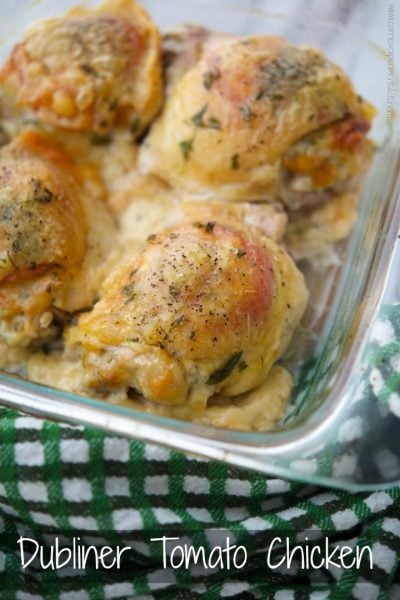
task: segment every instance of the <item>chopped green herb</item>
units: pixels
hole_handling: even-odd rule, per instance
[[[180,145],[181,151],[185,160],[188,160],[193,149],[193,139],[191,140],[186,140],[182,141],[179,145]]]
[[[206,229],[204,230],[208,233],[210,233],[213,231],[216,224],[216,222],[214,221],[210,221],[205,224],[200,222],[194,222],[193,221],[192,226],[197,228],[200,229]]]
[[[140,117],[137,117],[131,122],[130,129],[131,134],[136,134],[140,129],[141,125],[141,121]]]
[[[206,104],[200,111],[193,116],[191,120],[196,127],[205,127],[204,123],[203,118],[208,109],[208,104]]]
[[[192,340],[194,339],[196,334],[195,330],[191,330],[189,338]]]
[[[324,63],[322,56],[316,53],[311,55],[298,48],[291,46],[287,46],[280,49],[273,60],[260,65],[260,86],[257,99],[265,98],[274,102],[279,103],[295,94],[305,86],[314,85],[319,72]]]
[[[132,284],[128,284],[122,288],[122,294],[127,297],[126,298],[125,304],[128,304],[136,299],[136,295],[134,292],[134,285]]]
[[[10,253],[8,251],[7,254],[8,259],[12,265],[15,269],[16,270],[18,271],[19,270],[17,266],[14,262]],[[5,261],[3,258],[2,260],[3,264]]]
[[[97,72],[91,65],[87,64],[81,64],[80,67],[81,70],[85,73],[89,75],[97,75]]]
[[[210,90],[215,81],[217,81],[221,76],[220,72],[216,70],[214,71],[208,71],[203,74],[203,81],[204,87],[208,90]]]
[[[134,285],[132,284],[128,284],[122,288],[122,293],[127,296],[131,296],[134,290]]]
[[[185,320],[185,315],[181,315],[181,316],[172,322],[172,328],[177,326],[181,326]]]
[[[152,234],[147,237],[147,241],[152,241],[156,239],[156,234]]]
[[[246,255],[246,251],[242,249],[239,249],[237,252],[237,257],[240,258]]]
[[[240,352],[235,354],[219,369],[212,373],[207,382],[208,385],[214,385],[220,383],[226,379],[232,372],[238,364],[242,356],[243,352]]]
[[[214,117],[210,117],[208,120],[208,124],[207,126],[212,129],[218,130],[222,130],[221,124],[219,120],[218,119]]]
[[[34,184],[34,194],[33,199],[37,202],[43,204],[48,204],[53,200],[54,196],[53,192],[46,187],[42,185],[41,181],[37,179],[33,180]]]
[[[9,135],[5,132],[2,126],[0,124],[0,146],[2,146],[6,144],[10,141]]]
[[[209,233],[213,232],[216,222],[214,221],[210,222],[208,222],[205,227],[206,231]]]
[[[105,145],[109,145],[113,140],[112,136],[108,134],[103,134],[93,133],[92,137],[91,138],[91,144],[101,146]]]
[[[262,99],[263,97],[264,99],[265,92],[263,88],[261,88],[258,93],[256,97],[256,101],[258,101]]]
[[[231,169],[234,170],[239,170],[240,166],[239,161],[239,156],[238,154],[234,154],[231,158]]]
[[[247,104],[240,109],[243,114],[243,118],[245,122],[249,122],[250,120],[254,115],[254,114],[251,109]]]
[[[192,123],[197,127],[202,128],[208,128],[218,130],[222,130],[221,124],[219,120],[214,116],[210,116],[206,122],[204,119],[204,117],[208,109],[208,103],[202,109],[191,118]]]
[[[285,99],[285,96],[281,94],[273,93],[275,94],[270,94],[266,89],[262,88],[256,97],[256,100],[259,100],[265,97],[269,98],[275,102],[279,102]]]
[[[49,188],[45,187],[40,179],[32,179],[31,181],[33,184],[33,201],[44,204],[50,203],[54,199],[55,195],[53,193]]]
[[[42,192],[42,193],[36,200],[40,203],[49,203],[53,200],[54,196],[54,194],[49,189],[45,187]]]
[[[179,290],[177,290],[175,286],[171,284],[170,286],[169,284],[169,293],[173,298],[177,298],[179,294]]]

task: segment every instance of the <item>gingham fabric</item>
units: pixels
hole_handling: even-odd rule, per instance
[[[73,427],[23,415],[7,409],[0,410],[0,600],[93,600],[110,598],[217,600],[221,598],[295,600],[309,598],[313,600],[357,598],[364,600],[400,599],[400,488],[359,494],[353,494],[277,479],[210,461],[197,460],[156,446],[111,436],[92,428]],[[91,563],[85,571],[68,568],[57,571],[41,568],[36,559],[24,571],[16,542],[20,535],[38,540],[43,547],[50,547],[57,535],[65,545],[75,536],[84,543],[100,546],[132,545],[132,551],[119,570],[95,570]],[[398,402],[400,387],[400,307],[385,307],[369,348],[371,370],[366,374],[365,393],[376,393],[376,403],[385,405],[388,414],[399,418]],[[371,547],[373,559],[373,569],[367,561],[351,569],[301,569],[297,560],[290,568],[267,569],[265,558],[271,534],[286,537],[294,544],[305,545],[307,536],[315,544],[328,536],[330,546]],[[186,569],[163,568],[161,544],[149,540],[162,535],[180,537],[193,546],[215,547],[227,533],[236,545],[243,544],[248,550],[248,560],[244,568],[206,571],[193,566]],[[283,545],[276,545],[273,555],[275,564],[283,555]]]

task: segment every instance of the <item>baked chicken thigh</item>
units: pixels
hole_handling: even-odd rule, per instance
[[[32,110],[43,123],[62,128],[95,132],[100,134],[108,131],[114,125],[130,126],[133,134],[139,134],[153,118],[160,108],[162,101],[161,55],[159,33],[144,9],[133,0],[106,0],[97,9],[75,8],[63,17],[41,20],[30,26],[22,42],[16,45],[2,71],[1,80],[8,94],[16,97],[18,105]]]
[[[25,131],[10,144],[0,148],[0,342],[16,347],[25,347],[35,341],[43,341],[53,333],[54,320],[66,311],[70,312],[90,306],[96,298],[109,246],[115,234],[114,224],[101,199],[82,193],[84,186],[81,178],[85,178],[86,173],[81,173],[72,160],[62,149],[45,136],[33,131]]]
[[[261,236],[259,232],[244,225],[238,228],[214,222],[202,221],[182,224],[151,237],[137,258],[121,267],[107,283],[105,294],[90,313],[83,315],[69,343],[81,343],[86,386],[93,389],[126,390],[131,387],[149,400],[172,405],[189,404],[195,411],[204,409],[210,396],[219,392],[229,397],[236,396],[253,388],[263,381],[273,365],[284,353],[304,311],[308,295],[302,275],[286,252],[273,241]]]

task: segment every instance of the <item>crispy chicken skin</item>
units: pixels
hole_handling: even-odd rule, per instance
[[[187,405],[196,410],[204,410],[209,397],[219,392],[229,397],[241,394],[260,384],[286,349],[305,308],[308,296],[303,277],[287,253],[273,241],[262,236],[254,229],[203,221],[182,224],[151,237],[136,260],[123,265],[107,282],[105,294],[90,313],[81,316],[79,324],[70,334],[69,345],[81,344],[86,377],[85,384],[90,389],[126,390],[131,387],[149,400],[170,405]]]
[[[45,136],[33,131],[25,131],[10,144],[0,148],[0,340],[12,346],[23,347],[40,338],[44,339],[52,332],[54,312],[80,309],[92,304],[96,296],[94,280],[98,277],[96,270],[105,258],[105,249],[101,240],[97,245],[93,237],[93,229],[87,217],[94,206],[103,228],[101,235],[108,240],[113,233],[112,219],[103,216],[105,209],[97,198],[82,199],[80,176],[85,177],[86,173],[79,173],[70,157],[57,145]],[[82,276],[87,282],[82,286]]]
[[[373,111],[355,92],[347,76],[317,50],[306,47],[293,47],[282,39],[269,36],[241,37],[207,33],[189,28],[187,34],[188,41],[179,54],[178,34],[166,41],[169,49],[173,40],[177,51],[176,64],[170,49],[168,70],[169,92],[164,111],[154,125],[140,155],[140,165],[144,172],[154,173],[188,195],[205,198],[220,198],[233,201],[254,200],[281,200],[291,208],[320,203],[353,183],[365,169],[362,158],[371,153],[371,143],[365,138]],[[360,158],[352,156],[356,146]]]
[[[23,41],[15,46],[1,73],[1,81],[11,95],[15,93],[18,105],[34,110],[41,122],[57,127],[101,133],[107,132],[113,125],[130,126],[133,134],[139,134],[157,114],[162,102],[161,54],[159,33],[144,9],[133,0],[106,0],[97,9],[75,8],[62,18],[54,18],[38,21],[29,28]]]

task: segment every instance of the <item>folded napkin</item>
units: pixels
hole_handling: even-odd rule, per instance
[[[179,452],[110,435],[90,427],[74,427],[28,416],[3,408],[0,412],[0,600],[78,600],[110,598],[217,600],[221,598],[288,600],[307,597],[315,600],[352,598],[375,599],[400,598],[400,567],[400,488],[355,494],[277,479],[215,462],[191,458]],[[363,393],[373,395],[378,412],[390,421],[392,430],[400,415],[400,307],[384,307],[368,349],[369,368],[365,374]],[[28,548],[54,548],[57,539],[61,547],[76,544],[128,549],[118,569],[96,569],[96,560],[88,561],[86,571],[69,565],[57,571],[43,566],[39,554],[23,569],[21,547],[17,542],[20,537],[37,542],[24,541],[25,562],[30,558]],[[200,560],[196,566],[192,561],[178,568],[180,554],[175,550],[175,564],[170,563],[172,548],[156,538],[179,538],[170,544],[209,551],[230,545],[246,548],[245,564],[231,564],[223,569],[206,568]],[[304,568],[300,551],[289,567],[286,559],[288,548],[313,548],[319,544],[330,551],[343,546],[370,550],[361,562],[345,569],[327,563],[319,569],[313,564]]]

